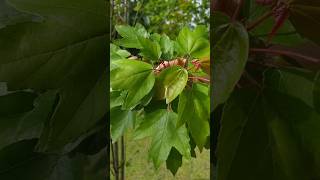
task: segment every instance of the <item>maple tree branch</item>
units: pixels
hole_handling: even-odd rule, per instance
[[[286,50],[276,50],[272,49],[256,48],[250,48],[250,52],[261,52],[273,54],[279,55],[292,56],[298,57],[310,62],[317,63],[319,63],[320,61],[320,59],[315,58],[307,56],[294,52]]]

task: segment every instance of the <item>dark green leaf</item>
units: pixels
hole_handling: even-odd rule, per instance
[[[166,161],[166,165],[167,169],[169,169],[173,175],[175,175],[180,167],[181,167],[182,163],[182,155],[173,147],[171,150],[167,160]]]
[[[0,112],[0,149],[12,143],[28,139],[39,138],[43,128],[45,121],[49,119],[50,116],[53,111],[53,107],[56,97],[56,92],[48,92],[43,94],[34,100],[33,99],[35,95],[32,93],[22,92],[12,93],[5,96],[0,96],[0,104],[1,110],[6,110],[6,112]]]
[[[314,106],[318,113],[319,112],[320,114],[320,73],[319,71],[315,77],[314,85],[313,95],[314,99],[313,97]]]
[[[11,115],[13,115],[27,112],[33,109],[33,104],[34,100],[37,96],[36,94],[32,92],[20,91],[21,92],[17,91],[19,92],[10,93],[0,96],[0,116],[3,117],[8,117]]]
[[[74,155],[64,155],[60,156],[54,155],[47,155],[33,152],[34,147],[36,143],[36,140],[31,140],[29,141],[22,141],[11,145],[6,147],[0,151],[0,178],[4,180],[76,180],[102,180],[106,178],[105,172],[106,166],[105,159],[107,158],[106,149],[104,149],[97,153],[91,156],[88,156],[78,153]]]
[[[105,9],[103,1],[95,1],[91,4],[84,1],[74,1],[76,0],[66,1],[59,0],[49,4],[45,1],[35,0],[9,0],[11,5],[24,12],[38,14],[46,17],[46,20],[40,23],[22,23],[2,29],[0,32],[0,41],[6,45],[0,51],[1,58],[0,65],[0,80],[8,83],[9,88],[36,88],[40,89],[61,87],[64,83],[70,79],[74,79],[82,71],[82,68],[89,68],[95,65],[103,65],[102,59],[104,58],[106,49],[105,48],[106,32],[108,28],[105,22]],[[61,21],[55,17],[59,16],[64,21]],[[78,27],[78,30],[73,29],[69,27]],[[92,10],[96,13],[93,13],[87,10]],[[30,46],[24,45],[22,44],[29,44]]]
[[[79,82],[69,83],[68,88],[60,94],[58,106],[55,110],[50,121],[46,124],[42,134],[40,138],[39,143],[37,147],[38,151],[60,151],[67,144],[73,141],[77,140],[77,138],[86,133],[96,125],[105,114],[108,110],[107,101],[106,102],[107,97],[106,92],[108,92],[106,86],[107,77],[102,74],[101,78],[93,84],[86,78],[82,79],[87,82],[85,88],[82,86],[78,87],[77,84]],[[87,96],[83,97],[84,93]]]
[[[320,37],[319,33],[320,27],[320,2],[315,0],[286,0],[289,1],[290,15],[290,20],[295,27],[298,32],[302,35],[310,40],[316,42],[314,43],[320,44]],[[312,28],[309,27],[312,26]]]
[[[303,95],[297,91],[289,91],[293,88],[293,84],[300,87],[307,84],[304,79],[311,74],[305,74],[301,71],[279,71],[265,73],[265,87],[264,91],[260,91],[244,89],[236,91],[227,103],[223,113],[222,124],[218,143],[218,180],[245,179],[286,179],[291,180],[298,179],[318,179],[320,175],[316,169],[318,169],[320,160],[318,155],[320,150],[319,141],[320,115],[311,107],[307,104],[310,100],[305,100]],[[291,81],[296,78],[298,81]],[[296,75],[300,73],[300,77]]]
[[[42,90],[47,89],[59,89],[59,98],[58,106],[50,120],[46,125],[44,132],[40,139],[39,151],[56,151],[66,144],[83,134],[105,114],[107,109],[106,100],[107,96],[105,92],[108,91],[105,85],[106,79],[106,65],[105,54],[108,50],[105,45],[108,29],[105,10],[106,6],[105,2],[101,0],[90,1],[92,2],[73,0],[67,1],[59,0],[52,2],[40,0],[9,0],[10,4],[20,11],[45,17],[44,21],[38,23],[30,22],[16,24],[12,26],[8,26],[0,30],[0,42],[7,45],[0,48],[0,81],[7,82],[9,90],[22,89],[29,88]]]
[[[299,99],[305,103],[307,105],[311,107],[317,107],[315,106],[314,105],[315,101],[314,96],[315,98],[317,89],[316,91],[317,86],[315,78],[315,73],[306,70],[298,69],[294,69],[290,68],[292,69],[287,69],[267,70],[264,74],[264,78],[265,76],[264,82],[269,88],[273,89],[282,93],[287,94],[291,96]],[[296,88],[298,84],[299,88]]]
[[[43,19],[44,18],[38,15],[20,11],[15,8],[9,3],[5,0],[1,0],[0,3],[0,29],[1,29],[9,25],[14,25],[19,23],[32,22],[41,22]]]
[[[214,84],[213,89],[213,95],[214,99],[212,108],[214,109],[220,104],[224,103],[228,98],[241,76],[247,61],[249,49],[249,44],[248,35],[246,30],[241,24],[235,23],[227,25],[222,25],[226,28],[222,35],[218,34],[213,34],[215,43],[213,47],[213,54],[214,58],[213,65],[213,76],[212,74]],[[222,28],[220,27],[212,27],[215,28]]]
[[[52,170],[50,177],[46,178],[49,180],[94,180],[105,180],[106,178],[106,173],[105,171],[107,168],[106,160],[108,156],[106,152],[107,152],[106,148],[105,148],[93,155],[89,156],[79,153],[74,154],[76,155],[70,156],[66,155],[59,158],[59,159],[57,163]]]
[[[37,142],[36,140],[31,140],[29,141],[22,141],[18,143],[13,144],[4,148],[0,150],[0,179],[9,180],[43,180],[47,178],[51,175],[51,171],[54,166],[58,161],[59,157],[54,155],[50,156],[47,156],[43,154],[33,152],[34,147]]]

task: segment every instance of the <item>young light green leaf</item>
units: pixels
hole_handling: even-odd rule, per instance
[[[208,39],[201,38],[197,40],[194,44],[194,46],[192,50],[191,56],[197,58],[201,58],[210,57],[210,45]]]
[[[208,52],[210,52],[210,47],[207,33],[204,30],[202,26],[198,26],[195,30],[191,31],[189,28],[185,27],[181,30],[177,38],[177,42],[176,46],[177,50],[180,55],[190,55],[196,58],[200,58],[206,56],[208,56]]]
[[[122,110],[121,107],[115,107],[117,108],[113,108],[110,112],[110,122],[111,134],[112,142],[114,142],[118,141],[121,136],[123,136],[123,135],[128,128],[133,127],[136,115],[136,112],[129,110]]]
[[[179,66],[173,66],[164,70],[160,73],[159,80],[160,83],[163,88],[160,88],[164,90],[164,96],[166,100],[167,105],[168,104],[171,102],[182,92],[186,85],[188,80],[188,74],[187,70]]]
[[[124,91],[111,91],[110,94],[110,103],[109,101],[110,109],[111,109],[115,107],[120,106],[122,105],[126,95],[126,92]]]
[[[127,90],[128,93],[124,101],[123,106],[125,109],[129,109],[135,107],[143,97],[147,95],[152,89],[155,81],[155,76],[152,70],[152,66],[151,65],[141,61],[131,60],[124,60],[120,61],[113,62],[118,67],[110,72],[110,84],[113,90]]]
[[[142,138],[152,136],[152,140],[151,147],[149,151],[149,156],[153,161],[156,168],[159,168],[162,162],[166,161],[168,157],[172,147],[174,147],[178,150],[180,154],[187,158],[190,158],[190,151],[189,138],[186,127],[182,126],[178,128],[176,127],[177,119],[177,114],[163,109],[161,109],[146,115],[146,116],[138,128],[135,133],[135,138]]]
[[[209,121],[210,111],[210,104],[209,91],[207,86],[202,84],[194,83],[191,88],[187,87],[179,96],[178,112],[178,126],[182,125],[186,122],[193,138],[195,142],[201,151],[205,144],[210,133]]]
[[[150,40],[157,42],[160,42],[161,36],[161,35],[157,33],[154,33],[150,35]]]
[[[126,59],[129,55],[130,57],[130,53],[128,51],[120,49],[119,47],[113,44],[110,44],[110,58],[111,62],[113,61]]]
[[[115,67],[116,69],[116,65],[113,64],[114,61],[128,59],[126,58],[131,55],[130,54],[128,51],[120,49],[119,47],[113,44],[110,44],[110,70],[114,69]]]

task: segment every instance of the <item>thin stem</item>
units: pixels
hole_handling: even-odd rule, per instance
[[[207,83],[210,83],[210,80],[203,77],[201,77],[191,76],[187,78],[197,80]]]
[[[143,7],[144,1],[145,0],[142,0],[141,6],[136,13],[134,18],[133,25],[135,26],[136,25],[138,16],[142,7]]]
[[[320,59],[315,58],[307,56],[297,53],[291,51],[283,50],[264,49],[262,48],[250,48],[250,51],[253,52],[261,52],[273,54],[279,55],[292,56],[304,59],[304,60],[315,63],[319,63],[320,61]]]
[[[115,169],[116,165],[114,159],[115,159],[114,148],[112,142],[113,141],[110,141],[111,147],[112,160],[113,166],[114,171],[111,171],[114,176],[116,177]]]
[[[217,3],[218,5],[217,1],[211,1],[211,11],[214,12],[215,12],[215,11],[217,8]]]
[[[262,89],[262,88],[258,82],[245,70],[243,74],[244,74],[244,75],[251,83],[255,85],[261,89]]]
[[[171,112],[172,110],[171,104],[170,102],[167,106],[167,111]]]
[[[119,174],[118,165],[119,167],[118,158],[118,144],[116,141],[115,143],[110,146],[112,146],[113,162],[113,167],[115,175],[115,180],[119,180]]]
[[[297,34],[297,32],[296,31],[292,31],[290,32],[280,33],[276,33],[277,36],[285,36]],[[260,34],[252,36],[254,37],[258,37],[256,38],[261,37],[266,37],[270,35],[270,33],[266,33],[268,34]]]
[[[124,136],[122,136],[121,139],[121,156],[122,160],[121,158],[122,163],[121,172],[121,180],[125,180],[125,163],[126,159],[125,152],[125,147]]]
[[[239,13],[243,3],[243,0],[238,0],[237,8],[236,9],[234,13],[233,12],[232,20],[235,21]]]
[[[263,15],[260,17],[255,21],[247,26],[247,31],[250,31],[259,25],[271,16],[272,16],[273,12],[272,11],[268,11],[270,12],[267,12]]]

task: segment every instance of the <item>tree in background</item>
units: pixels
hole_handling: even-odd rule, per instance
[[[112,20],[113,24],[126,24],[133,25],[139,23],[146,27],[149,31],[153,32],[162,33],[167,33],[171,37],[176,36],[181,28],[187,25],[193,27],[197,24],[198,25],[209,25],[209,0],[137,0],[112,0]],[[115,37],[116,32],[112,26],[112,37]]]

